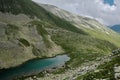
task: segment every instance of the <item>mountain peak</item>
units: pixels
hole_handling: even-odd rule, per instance
[[[120,24],[116,24],[118,25],[114,25],[110,27],[110,28],[119,33],[120,33]]]

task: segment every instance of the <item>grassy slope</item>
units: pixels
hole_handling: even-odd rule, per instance
[[[97,70],[101,70],[98,72],[93,72],[95,71],[89,72],[86,74],[77,78],[77,80],[91,80],[98,79],[102,79],[115,80],[114,75],[114,67],[117,63],[117,66],[120,66],[120,61],[119,63],[120,59],[120,56],[118,56],[114,57],[110,62],[107,62],[99,66],[98,66]]]
[[[0,3],[1,3],[0,7],[0,11],[6,13],[4,12],[9,12],[15,14],[23,13],[30,16],[32,18],[36,17],[35,16],[43,21],[44,21],[57,26],[71,31],[83,34],[87,34],[85,33],[81,30],[73,26],[73,25],[66,21],[55,16],[49,12],[48,12],[41,7],[39,6],[35,3],[30,0],[1,0]]]
[[[88,60],[95,60],[96,58],[97,57],[111,53],[112,50],[117,48],[116,47],[116,46],[107,41],[94,38],[90,37],[92,36],[84,35],[80,34],[71,32],[70,31],[66,31],[61,29],[55,29],[58,31],[51,31],[52,40],[55,41],[55,42],[63,47],[71,58],[71,61],[69,62],[71,67],[72,65],[73,67],[78,66],[82,63],[83,63]]]
[[[80,16],[75,14],[73,14],[69,12],[56,7],[52,5],[46,4],[40,4],[40,6],[42,6],[44,8],[48,11],[54,14],[55,15],[60,17],[61,18],[66,20],[74,25],[78,28],[84,31],[89,34],[93,37],[99,39],[108,41],[114,44],[119,47],[120,47],[120,35],[111,30],[105,26],[101,24],[97,21],[96,20],[85,17]]]
[[[87,58],[89,60],[94,60],[96,58],[96,54],[98,56],[104,55],[111,52],[111,50],[115,49],[116,47],[116,46],[108,41],[98,39],[94,38],[93,38],[89,35],[83,31],[77,28],[68,22],[64,20],[59,18],[48,12],[36,4],[34,3],[30,0],[0,0],[0,3],[3,3],[0,6],[0,11],[4,12],[10,12],[17,15],[17,14],[22,13],[27,15],[31,17],[32,18],[36,17],[35,16],[41,20],[42,24],[46,25],[45,26],[45,27],[51,36],[53,41],[57,44],[63,47],[66,52],[71,58],[70,65],[73,66],[79,66],[77,65],[82,63],[80,62],[84,62]],[[43,30],[42,28],[38,28],[38,29],[42,29]],[[39,27],[41,27],[40,25]]]
[[[114,44],[118,47],[120,47],[120,35],[117,33],[112,31],[108,32],[111,34],[107,34],[100,32],[102,31],[93,30],[95,31],[91,30],[86,30],[88,29],[84,30],[86,29],[83,30],[91,35],[91,36],[99,39],[108,41]]]

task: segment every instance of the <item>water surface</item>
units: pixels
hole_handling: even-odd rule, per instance
[[[17,67],[8,69],[6,70],[0,70],[0,80],[9,80],[18,76],[26,75],[39,72],[43,71],[43,70],[51,68],[61,66],[59,65],[64,65],[65,63],[65,62],[69,61],[70,58],[66,55],[59,55],[57,56],[52,58],[42,59],[31,60]]]

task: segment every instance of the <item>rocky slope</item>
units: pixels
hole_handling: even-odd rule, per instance
[[[111,60],[109,61],[104,63],[98,66],[97,69],[90,72],[87,72],[87,73],[83,75],[78,77],[76,80],[80,80],[85,79],[85,80],[94,79],[100,79],[104,80],[102,79],[107,80],[119,80],[120,78],[120,61],[119,63],[120,57],[120,53],[118,53],[118,54],[110,56],[111,57],[107,57]]]
[[[98,57],[95,61],[90,61],[86,62],[82,65],[76,68],[69,68],[66,70],[62,72],[61,73],[60,75],[59,71],[57,72],[57,69],[54,69],[50,71],[47,70],[42,73],[38,74],[39,75],[34,75],[30,77],[21,78],[24,80],[35,80],[33,79],[42,80],[49,80],[47,79],[52,80],[119,80],[120,78],[120,61],[119,63],[120,57],[120,49],[116,51],[118,52],[114,55],[110,54],[112,55],[102,57]],[[57,73],[55,73],[56,71]],[[62,71],[62,68],[61,69]]]
[[[84,25],[84,29],[78,26],[79,25],[71,24],[70,22],[60,18],[47,11],[46,10],[30,0],[0,0],[0,68],[7,68],[16,66],[28,60],[39,57],[39,58],[48,57],[54,56],[61,53],[68,53],[68,54],[71,58],[70,62],[69,63],[70,66],[78,66],[82,63],[87,60],[93,60],[98,56],[106,55],[119,46],[119,37],[117,34],[110,30],[108,30],[112,32],[108,35],[107,33],[105,34],[106,29],[106,27],[104,32],[102,25],[97,22],[96,20],[92,20],[93,23],[91,23],[91,19],[85,18],[86,22],[87,23],[79,23],[82,24],[86,24]],[[95,24],[99,25],[102,30],[100,33],[97,31],[101,30],[96,28],[96,34],[92,33],[93,32],[91,28],[87,28],[88,26],[88,22],[91,27],[94,27]],[[100,37],[90,36],[92,34],[97,35],[99,34],[99,36]],[[109,38],[105,36],[109,36],[110,38]],[[101,35],[104,34],[106,35]]]
[[[54,71],[48,72],[45,73],[45,75],[43,71],[44,76],[40,76],[40,74],[31,76],[32,77],[22,78],[25,80],[30,80],[28,79],[33,80],[35,79],[40,80],[49,80],[47,79],[52,80],[84,80],[82,79],[89,80],[93,80],[93,78],[87,78],[88,76],[86,78],[82,78],[82,76],[83,76],[90,72],[94,71],[98,71],[96,70],[97,68],[97,67],[101,65],[110,61],[112,59],[107,56],[106,56],[102,58],[99,58],[99,60],[93,61],[88,62],[83,64],[82,66],[75,68],[68,69],[64,72],[63,72],[60,74],[54,74]]]

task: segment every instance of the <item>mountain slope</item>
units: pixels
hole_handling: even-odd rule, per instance
[[[1,3],[0,10],[0,11],[6,13],[4,12],[14,13],[12,14],[17,14],[22,13],[27,15],[32,18],[35,18],[36,17],[42,20],[52,24],[56,24],[55,25],[60,27],[63,28],[76,32],[85,34],[82,30],[78,29],[72,25],[70,24],[66,21],[62,20],[59,18],[46,11],[41,7],[39,6],[35,3],[30,0],[9,0],[11,1],[5,0],[1,0],[0,3]],[[70,28],[66,27],[69,26],[70,26]]]
[[[61,9],[55,6],[46,4],[38,4],[47,10],[48,11],[59,17],[68,21],[78,28],[84,31],[94,37],[100,39],[109,41],[114,44],[116,44],[119,48],[120,46],[120,40],[119,42],[120,37],[119,35],[107,27],[99,23],[97,20],[88,18],[87,17],[83,17],[75,14],[73,14],[67,11]]]
[[[10,66],[14,66],[20,64],[20,63],[33,58],[38,57],[50,57],[59,53],[63,53],[63,51],[61,47],[57,45],[52,41],[50,36],[46,30],[45,31],[44,26],[45,25],[37,23],[39,22],[42,23],[39,21],[35,21],[31,19],[25,15],[21,14],[19,15],[7,14],[0,13],[0,18],[1,16],[0,23],[0,29],[1,33],[0,38],[0,57],[1,67],[6,67],[6,68]],[[4,20],[3,18],[4,16]],[[3,62],[5,63],[2,63]]]
[[[77,27],[76,26],[71,24],[70,22],[60,18],[47,11],[46,10],[30,0],[0,0],[0,68],[7,68],[16,66],[28,60],[39,57],[40,58],[46,57],[50,57],[54,56],[58,54],[67,53],[71,58],[71,60],[69,64],[74,66],[80,64],[86,60],[84,59],[92,60],[96,58],[96,56],[106,55],[106,54],[111,52],[112,50],[117,48],[117,45],[106,40],[100,37],[100,39],[92,37],[86,32],[81,28]],[[96,22],[93,24],[89,23],[89,24],[94,25]]]
[[[119,33],[120,33],[120,25],[115,25],[109,28],[111,28],[111,29]]]

